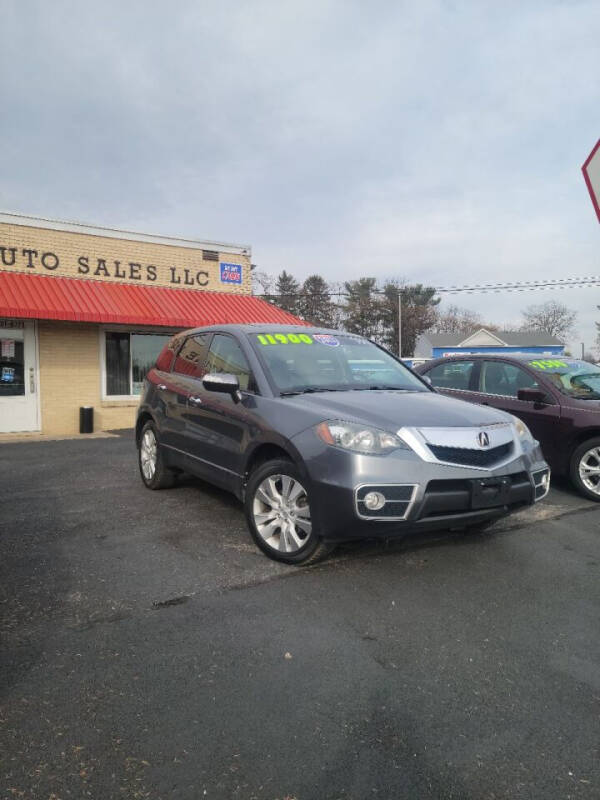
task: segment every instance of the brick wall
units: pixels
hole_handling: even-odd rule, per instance
[[[138,401],[102,401],[101,393],[100,344],[99,325],[47,322],[41,321],[38,325],[40,368],[41,419],[42,433],[51,435],[79,433],[79,406],[90,405],[94,407],[94,430],[99,431],[130,427],[134,425]]]
[[[251,294],[250,256],[239,253],[218,252],[218,261],[204,259],[202,248],[180,245],[136,241],[125,237],[119,238],[88,234],[0,222],[0,271],[12,271],[143,285]],[[242,284],[220,283],[220,261],[242,265]]]

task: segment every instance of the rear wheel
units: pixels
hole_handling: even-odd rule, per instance
[[[245,513],[250,532],[257,546],[272,559],[290,564],[305,565],[317,562],[331,552],[333,546],[322,541],[311,512],[309,493],[305,487],[305,480],[291,461],[274,460],[261,465],[251,474],[246,488]]]
[[[138,455],[138,461],[141,477],[147,488],[155,490],[171,487],[175,481],[175,472],[165,465],[163,455],[160,448],[155,423],[149,420],[143,427],[139,440]]]
[[[573,453],[570,466],[570,473],[571,481],[581,494],[596,502],[600,502],[600,436],[583,442]]]

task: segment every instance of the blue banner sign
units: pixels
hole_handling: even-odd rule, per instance
[[[220,279],[222,283],[228,283],[241,284],[242,280],[242,266],[238,264],[220,262]]]

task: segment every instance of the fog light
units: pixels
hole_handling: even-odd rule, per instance
[[[373,491],[366,494],[364,498],[364,503],[366,507],[370,510],[374,511],[379,510],[385,505],[385,497],[381,492]]]
[[[541,478],[540,485],[542,488],[547,489],[549,485],[549,472],[544,472]]]

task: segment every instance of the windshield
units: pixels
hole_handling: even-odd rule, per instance
[[[349,334],[286,333],[250,333],[249,338],[266,363],[270,376],[282,394],[316,391],[334,391],[391,389],[418,392],[428,391],[421,381],[404,366],[387,353],[363,338]]]
[[[560,391],[572,397],[584,399],[600,399],[600,367],[585,361],[561,359],[539,359],[528,362],[529,366],[548,377]]]

